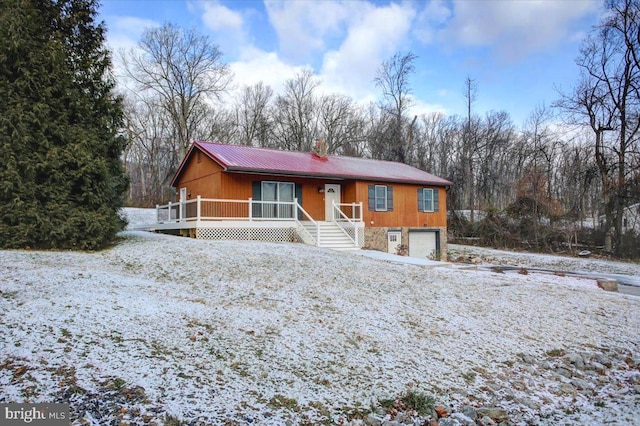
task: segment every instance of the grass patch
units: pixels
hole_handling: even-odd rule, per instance
[[[565,355],[565,351],[562,349],[552,349],[554,350],[547,351],[546,354],[547,356],[552,357],[561,357]]]
[[[429,414],[434,409],[435,405],[435,398],[431,396],[424,394],[426,393],[411,390],[407,392],[401,397],[400,401],[405,404],[409,408],[415,410],[418,414],[423,415]]]
[[[434,409],[436,402],[434,397],[426,394],[426,393],[413,390],[409,390],[398,398],[382,399],[378,400],[378,405],[388,412],[396,410],[400,411],[413,410],[422,416],[430,414]]]
[[[116,377],[102,383],[103,386],[110,390],[119,392],[125,388],[127,384],[125,380],[124,380],[120,378]]]
[[[353,407],[344,407],[341,411],[347,421],[360,420],[365,418],[368,414],[372,412],[371,409],[360,406]]]
[[[384,409],[388,411],[388,410],[392,410],[395,406],[397,402],[397,399],[393,398],[388,398],[390,399],[384,399],[378,400],[378,405]]]
[[[476,377],[476,373],[472,371],[468,371],[470,372],[462,373],[462,376],[468,384],[470,384],[474,382]]]
[[[183,422],[178,419],[178,418],[168,414],[165,414],[165,416],[163,420],[163,425],[166,426],[180,426],[184,424]]]
[[[298,408],[298,401],[294,398],[288,398],[285,396],[279,394],[275,394],[269,401],[269,405],[274,408],[283,408],[296,411]]]

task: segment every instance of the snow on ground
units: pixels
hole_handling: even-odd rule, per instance
[[[588,272],[600,272],[610,274],[620,274],[640,277],[640,263],[618,261],[590,258],[583,258],[546,254],[518,252],[492,249],[488,248],[464,245],[448,244],[449,258],[456,258],[460,255],[464,258],[471,257],[478,257],[486,263],[505,266],[515,266],[529,268],[551,269],[561,271]]]
[[[512,275],[396,263],[302,245],[250,242],[204,241],[128,230],[114,248],[96,253],[0,251],[0,402],[71,402],[76,423],[103,424],[181,421],[191,424],[266,424],[335,422],[356,419],[383,400],[414,390],[431,395],[458,416],[465,406],[504,408],[513,424],[640,424],[640,298],[601,291],[592,280],[542,275]]]
[[[121,214],[127,218],[128,222],[127,226],[127,230],[139,230],[145,228],[145,229],[156,222],[156,210],[148,208],[124,208]]]

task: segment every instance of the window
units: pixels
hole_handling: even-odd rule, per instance
[[[294,206],[290,204],[278,204],[275,202],[293,202],[295,194],[295,187],[294,183],[288,182],[277,182],[263,181],[261,184],[261,200],[264,202],[271,201],[275,203],[262,203],[262,213],[261,217],[286,218],[292,217],[294,210]]]
[[[387,187],[385,186],[375,185],[375,211],[387,211]]]
[[[369,210],[382,212],[389,211],[393,211],[393,186],[377,185],[368,185],[368,206]]]
[[[430,188],[418,188],[418,211],[425,212],[439,212],[439,207],[438,190]]]
[[[433,204],[433,189],[423,188],[424,197],[423,210],[423,211],[428,212],[432,212],[434,211]]]

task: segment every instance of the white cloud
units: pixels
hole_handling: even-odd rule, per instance
[[[276,52],[266,52],[254,47],[246,46],[239,60],[228,64],[234,74],[234,80],[239,88],[246,85],[250,86],[262,81],[266,85],[270,86],[276,94],[282,93],[285,81],[294,77],[299,72],[306,68],[305,66],[293,66],[283,62]]]
[[[412,96],[411,99],[412,105],[410,109],[410,114],[420,116],[424,114],[437,113],[441,113],[445,115],[449,114],[448,109],[442,105],[438,104],[431,104],[423,101]]]
[[[279,35],[281,49],[276,52],[263,51],[249,44],[243,45],[238,59],[230,64],[237,86],[252,85],[261,81],[272,87],[275,93],[281,93],[286,80],[312,65],[304,57],[292,62],[291,57],[299,54],[288,49],[283,39],[296,41],[297,33],[302,39],[299,44],[317,50],[316,56],[323,53],[317,76],[321,83],[317,93],[339,93],[348,95],[358,102],[366,103],[375,99],[376,90],[373,80],[380,64],[398,50],[403,50],[402,44],[407,38],[415,12],[410,6],[393,4],[381,7],[365,2],[347,2],[343,3],[325,2],[268,2],[267,9]],[[325,46],[325,38],[334,40],[338,38],[342,41],[332,51]],[[291,27],[285,27],[284,21],[295,22]],[[306,24],[309,29],[308,33],[303,30]]]
[[[241,14],[226,7],[216,2],[214,3],[204,3],[202,6],[204,10],[202,18],[207,27],[215,31],[235,31],[233,32],[241,31],[243,26],[244,21]]]
[[[266,1],[265,6],[269,20],[278,36],[281,54],[288,60],[293,61],[308,60],[312,58],[315,53],[323,51],[326,47],[326,39],[330,39],[344,35],[346,21],[356,14],[362,3],[350,1],[331,2],[327,1]]]
[[[144,19],[128,16],[112,16],[107,20],[111,23],[107,28],[106,43],[112,53],[113,71],[120,87],[125,87],[130,83],[126,76],[125,69],[122,60],[122,54],[130,51],[139,49],[138,43],[145,29],[160,26],[160,24],[152,20]]]
[[[438,33],[438,41],[447,44],[470,46],[493,46],[502,57],[509,59],[517,59],[531,53],[557,44],[562,40],[568,39],[573,35],[572,24],[586,15],[595,12],[599,9],[601,2],[597,0],[553,1],[535,0],[509,1],[491,1],[481,2],[462,0],[454,0],[453,17],[449,20],[445,28]]]
[[[195,14],[199,14],[205,27],[216,35],[212,38],[225,55],[234,55],[243,48],[246,43],[248,31],[246,27],[246,21],[244,16],[245,10],[236,11],[223,5],[217,0],[212,2],[193,2],[188,4],[190,11]]]
[[[451,17],[453,13],[451,9],[447,5],[444,0],[432,0],[426,4],[425,8],[418,15],[413,32],[417,39],[426,44],[434,42],[438,30],[442,28]]]
[[[127,50],[136,47],[144,30],[151,27],[158,27],[160,24],[152,20],[126,16],[109,17],[110,24],[107,28],[107,32],[106,41],[108,46],[114,51],[121,49]]]
[[[352,22],[348,29],[348,34],[337,50],[327,51],[324,56],[320,75],[329,90],[350,94],[356,98],[368,96],[374,88],[373,81],[376,71],[382,62],[396,52],[403,49],[403,42],[407,38],[415,12],[410,6],[393,4],[385,7],[377,7],[367,4],[360,4],[360,13]]]

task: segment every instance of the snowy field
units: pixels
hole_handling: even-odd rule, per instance
[[[478,258],[484,263],[507,266],[513,266],[556,270],[560,271],[591,272],[610,274],[621,274],[640,277],[640,263],[616,261],[592,258],[583,258],[557,255],[507,251],[463,245],[449,244],[449,257]]]
[[[413,392],[431,396],[447,416],[440,425],[494,424],[508,419],[508,424],[573,425],[593,424],[640,425],[640,298],[599,290],[592,280],[546,275],[501,274],[444,267],[403,264],[295,244],[204,241],[126,230],[115,247],[96,253],[0,251],[0,402],[71,402],[75,424],[321,424],[400,424],[394,409],[383,402]],[[419,416],[406,410],[403,424],[426,424],[435,411]]]

